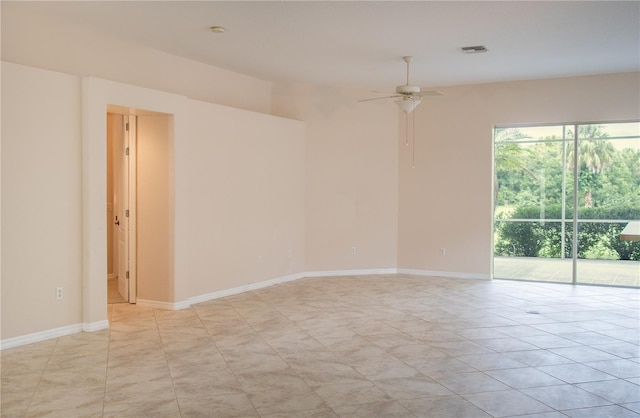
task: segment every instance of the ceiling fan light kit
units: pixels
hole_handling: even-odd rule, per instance
[[[421,103],[421,100],[412,98],[405,97],[403,98],[395,101],[395,102],[399,108],[407,114],[412,112],[416,107],[418,105]]]

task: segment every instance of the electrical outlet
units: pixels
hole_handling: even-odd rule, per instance
[[[261,264],[262,264],[262,257],[260,254],[258,257],[258,263]]]
[[[351,248],[351,254],[354,255],[356,254],[356,247],[354,246],[352,247]]]
[[[440,250],[440,256],[445,256],[446,254],[446,249],[443,247],[441,247]]]
[[[60,287],[56,288],[56,299],[59,300],[63,299],[64,294],[63,293],[63,287]]]

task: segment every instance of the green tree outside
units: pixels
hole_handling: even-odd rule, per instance
[[[526,128],[496,128],[494,135],[495,145],[494,212],[495,220],[495,254],[505,256],[548,257],[566,257],[571,255],[572,238],[574,135],[573,126],[565,126],[560,134],[536,135]],[[618,235],[628,220],[640,219],[640,135],[620,137],[609,135],[610,125],[587,124],[578,126],[578,257],[583,258],[640,260],[640,243],[619,240]],[[526,219],[532,221],[508,222],[500,219]]]

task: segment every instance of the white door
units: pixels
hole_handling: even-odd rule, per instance
[[[136,115],[124,115],[122,127],[123,133],[119,151],[120,155],[116,167],[117,172],[114,181],[118,181],[117,194],[117,217],[116,221],[117,229],[118,281],[118,291],[125,301],[136,303],[137,294],[136,271],[136,189]]]

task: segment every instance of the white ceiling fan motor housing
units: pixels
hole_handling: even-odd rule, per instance
[[[420,87],[416,86],[404,85],[400,86],[396,86],[396,93],[401,94],[406,94],[404,95],[411,94],[415,94],[420,92]]]

